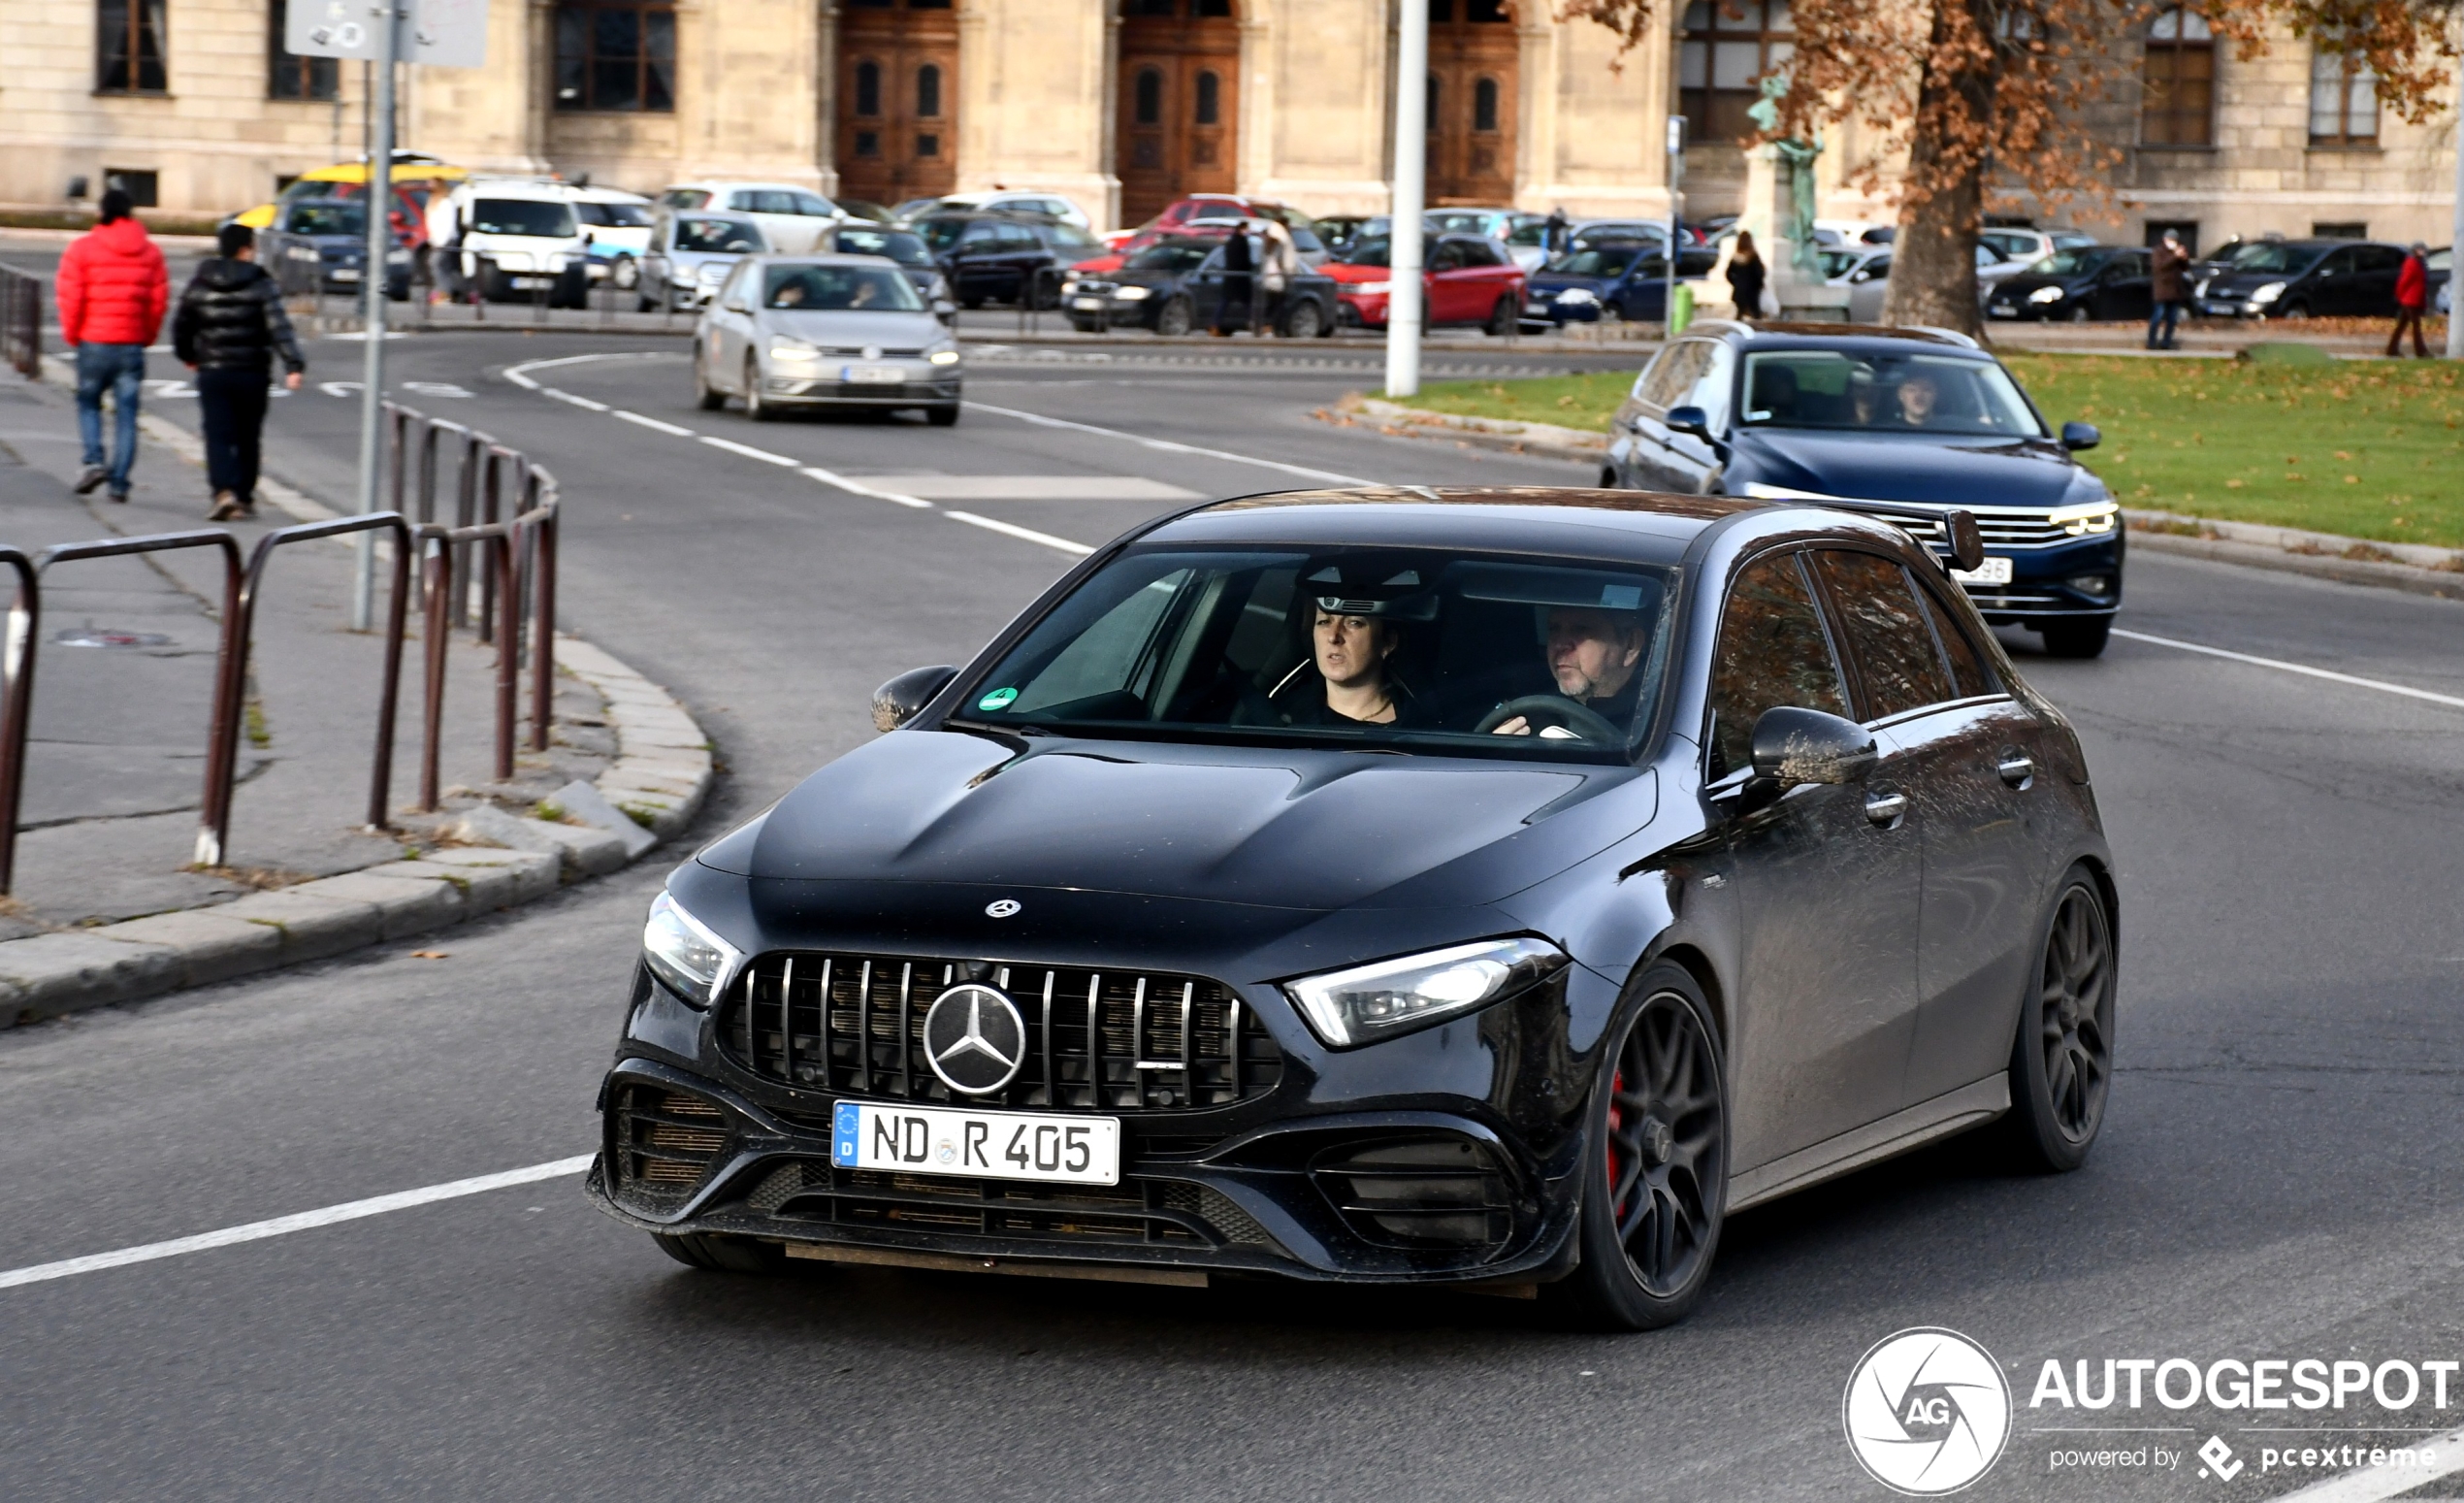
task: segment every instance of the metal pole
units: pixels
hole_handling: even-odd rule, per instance
[[[2457,272],[2454,262],[2456,251],[2464,248],[2464,129],[2459,129],[2453,137],[2455,157],[2455,192],[2451,214],[2449,289],[2450,308],[2447,329],[2445,354],[2448,360],[2464,360],[2464,299],[2456,285]],[[2464,121],[2464,64],[2458,64],[2458,121]]]
[[[379,19],[373,75],[376,87],[374,123],[372,130],[367,174],[367,239],[361,283],[365,346],[357,509],[363,514],[377,511],[380,472],[385,443],[382,408],[385,291],[390,251],[391,160],[395,131],[397,54],[401,11],[397,0],[384,0],[371,11]],[[365,633],[372,627],[374,573],[374,537],[365,532],[356,537],[351,630]]]
[[[1667,124],[1667,175],[1669,189],[1668,234],[1664,269],[1664,321],[1666,338],[1672,339],[1677,335],[1675,292],[1678,279],[1678,255],[1680,225],[1679,185],[1682,178],[1684,142],[1686,121],[1682,114],[1670,114]]]
[[[1428,0],[1401,0],[1395,87],[1395,129],[1385,393],[1390,399],[1415,396],[1419,389],[1421,329],[1423,318],[1423,216],[1425,196]]]

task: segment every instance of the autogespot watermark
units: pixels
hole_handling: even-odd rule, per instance
[[[2451,1429],[2450,1388],[2464,1401],[2464,1360],[2259,1357],[2202,1360],[2178,1357],[2044,1358],[2026,1405],[2028,1433],[2041,1438],[2047,1473],[2094,1475],[2142,1470],[2225,1483],[2253,1468],[2262,1477],[2390,1469],[2428,1481],[2464,1469],[2464,1432]],[[1929,1496],[1961,1491],[1994,1468],[2023,1416],[1999,1363],[1972,1338],[1941,1327],[1919,1327],[1894,1333],[1867,1351],[1853,1369],[1843,1399],[1843,1426],[1852,1454],[1875,1481],[1902,1494]],[[2224,1416],[2248,1420],[2232,1425],[2239,1443],[2213,1432],[2193,1450],[2190,1437]]]

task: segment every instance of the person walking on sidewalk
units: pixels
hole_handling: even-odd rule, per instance
[[[2403,334],[2410,326],[2415,358],[2426,358],[2428,353],[2423,337],[2422,324],[2428,298],[2426,257],[2427,251],[2424,244],[2415,243],[2398,272],[2395,287],[2396,319],[2385,353],[2389,357],[2398,357]]]
[[[1767,282],[1767,270],[1760,258],[1751,232],[1741,231],[1735,237],[1726,272],[1736,318],[1743,321],[1755,321],[1764,317],[1764,300]]]
[[[170,294],[164,257],[134,214],[130,194],[114,187],[102,195],[98,226],[70,244],[57,270],[55,296],[64,341],[76,351],[77,405],[85,470],[74,490],[83,496],[108,483],[113,502],[128,500],[146,349],[160,330]],[[115,415],[113,448],[107,458],[103,441],[102,399],[110,391]]]
[[[195,372],[213,496],[210,521],[254,516],[261,438],[274,358],[278,354],[285,368],[285,389],[299,390],[306,363],[283,307],[278,282],[254,261],[254,233],[248,226],[232,222],[218,231],[218,256],[205,260],[184,291],[173,326],[177,356]]]
[[[2146,343],[2148,349],[2174,349],[2177,325],[2188,299],[2187,271],[2189,260],[2177,232],[2167,229],[2151,254],[2152,305]]]

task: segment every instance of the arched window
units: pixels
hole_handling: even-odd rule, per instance
[[[2144,47],[2141,145],[2156,147],[2205,147],[2213,144],[2212,111],[2215,76],[2215,49],[2209,21],[2195,12],[2177,8],[2165,11],[2151,24]]]
[[[1134,92],[1134,122],[1141,125],[1153,125],[1161,123],[1163,77],[1160,69],[1149,68],[1140,71],[1135,80]]]
[[[1214,71],[1201,71],[1196,76],[1195,86],[1194,123],[1205,127],[1220,124],[1220,80]]]
[[[855,74],[856,113],[860,116],[871,117],[881,115],[881,70],[876,62],[865,60],[858,63]]]
[[[1494,78],[1482,77],[1475,82],[1473,128],[1475,132],[1496,132],[1499,128],[1500,88]]]
[[[916,81],[916,113],[920,117],[934,118],[941,114],[942,71],[938,65],[926,63],[919,68]]]

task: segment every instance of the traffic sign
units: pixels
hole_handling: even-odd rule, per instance
[[[488,0],[400,0],[395,12],[403,22],[395,53],[401,60],[428,66],[477,68],[485,66]],[[285,49],[295,55],[374,60],[380,53],[378,31],[388,7],[366,0],[296,0],[286,8]]]

